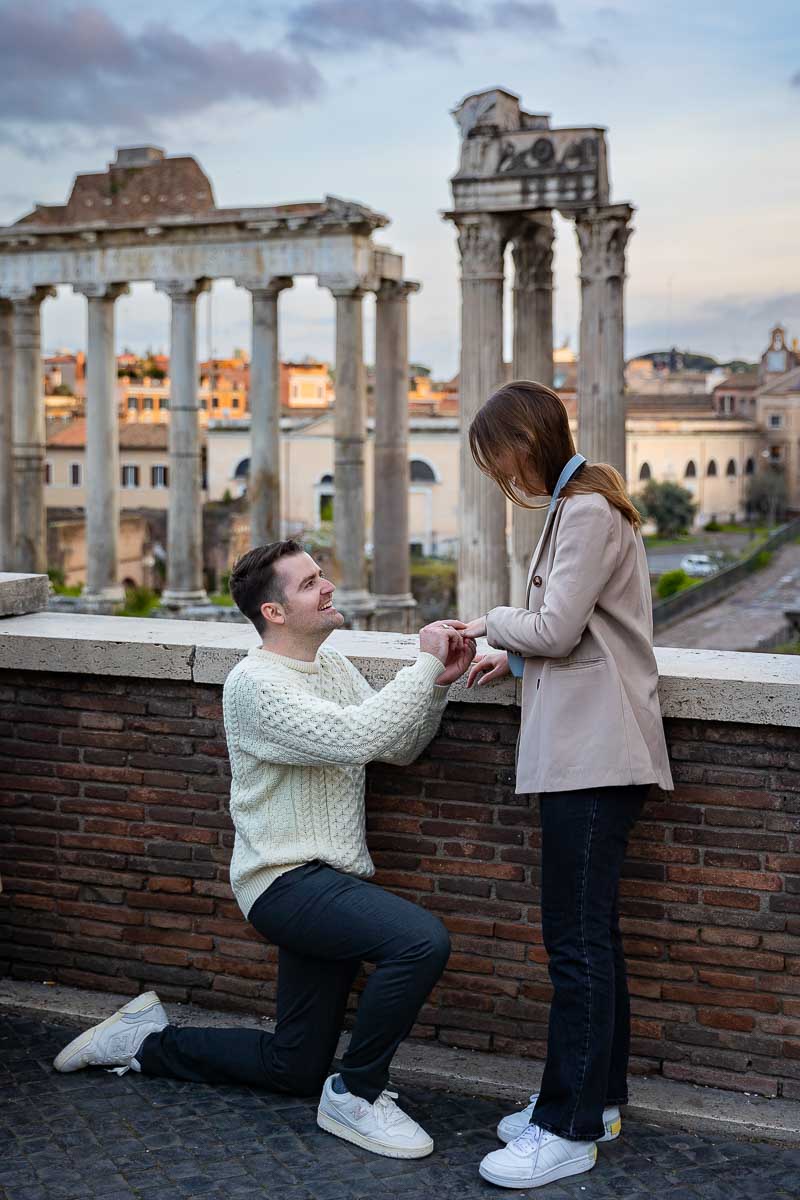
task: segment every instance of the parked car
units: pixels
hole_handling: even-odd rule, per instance
[[[680,567],[687,575],[699,577],[711,575],[717,572],[720,568],[720,563],[706,554],[688,554],[681,559]]]

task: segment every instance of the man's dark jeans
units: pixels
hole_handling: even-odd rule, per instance
[[[408,1035],[425,1000],[442,973],[450,953],[449,935],[440,920],[415,904],[316,861],[281,875],[254,904],[247,917],[260,934],[280,947],[275,1033],[241,1029],[168,1028],[146,1038],[136,1057],[144,1073],[209,1083],[238,1083],[299,1095],[318,1094],[329,1071],[343,1022],[348,995],[362,960],[376,965],[361,996],[349,1047],[342,1060],[341,1076],[349,1091],[373,1103],[388,1084],[389,1064],[400,1042]]]
[[[586,1141],[603,1137],[603,1107],[627,1102],[627,1071],[630,1035],[630,1007],[618,909],[619,879],[631,830],[639,816],[650,785],[593,789],[543,794],[540,799],[542,836],[542,925],[554,994],[550,1011],[547,1059],[532,1122],[567,1139]]]

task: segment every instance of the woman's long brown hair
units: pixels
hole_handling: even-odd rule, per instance
[[[559,396],[545,385],[529,381],[514,381],[498,389],[476,414],[469,428],[470,451],[479,469],[494,479],[507,498],[520,507],[535,509],[543,506],[529,501],[521,494],[551,496],[562,470],[575,451],[566,410]],[[564,487],[560,495],[567,497],[580,494],[599,493],[618,509],[635,530],[643,519],[626,492],[625,481],[618,471],[609,464],[586,464]]]

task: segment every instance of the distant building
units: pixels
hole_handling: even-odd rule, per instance
[[[330,408],[334,399],[334,387],[328,364],[314,361],[304,362],[280,362],[280,387],[281,407],[285,410],[297,410],[318,411]]]
[[[165,423],[126,423],[119,426],[120,468],[120,509],[151,509],[166,510],[168,506],[169,470],[168,461],[168,429]],[[63,427],[50,431],[47,439],[45,471],[45,503],[48,508],[84,509],[85,503],[85,470],[86,418],[80,418]]]
[[[136,422],[149,423],[168,422],[170,395],[169,359],[165,356],[131,362],[129,354],[118,358],[118,402],[120,419],[127,423]],[[240,352],[240,356],[205,361],[199,364],[199,422],[203,428],[212,420],[236,420],[249,416],[250,363]],[[310,361],[298,363],[281,363],[279,385],[282,408],[286,411],[302,411],[315,412],[329,408],[333,402],[334,392],[328,364]],[[156,362],[160,369],[158,374],[150,375],[145,372]]]
[[[81,397],[85,394],[85,377],[86,357],[84,351],[72,352],[64,350],[43,358],[42,363],[45,395],[52,395],[59,391],[64,394]]]
[[[760,383],[760,372],[756,369],[733,373],[724,379],[712,390],[712,403],[715,413],[719,416],[737,416],[755,420],[755,395]]]

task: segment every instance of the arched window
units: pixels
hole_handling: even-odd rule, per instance
[[[437,482],[436,474],[432,467],[427,461],[420,459],[411,459],[409,464],[410,472],[410,482],[415,483],[433,483]]]
[[[647,481],[651,479],[651,471],[648,463],[646,462],[641,465],[639,473],[639,481]]]
[[[246,457],[241,460],[236,467],[233,478],[237,480],[243,480],[248,478],[250,467],[250,458]]]
[[[319,523],[331,523],[334,518],[334,475],[330,473],[325,473],[320,478],[316,487],[318,518]]]
[[[686,467],[685,472],[685,478],[695,478],[697,474],[695,462],[693,460],[689,460]]]
[[[754,474],[755,470],[755,462],[753,458],[749,457],[746,462],[745,467],[745,475],[749,476]]]
[[[707,476],[712,477],[717,477],[717,466],[715,460],[711,459],[708,464],[707,471]]]
[[[735,460],[732,458],[728,460],[726,468],[726,476],[729,477],[736,476],[737,473]]]

